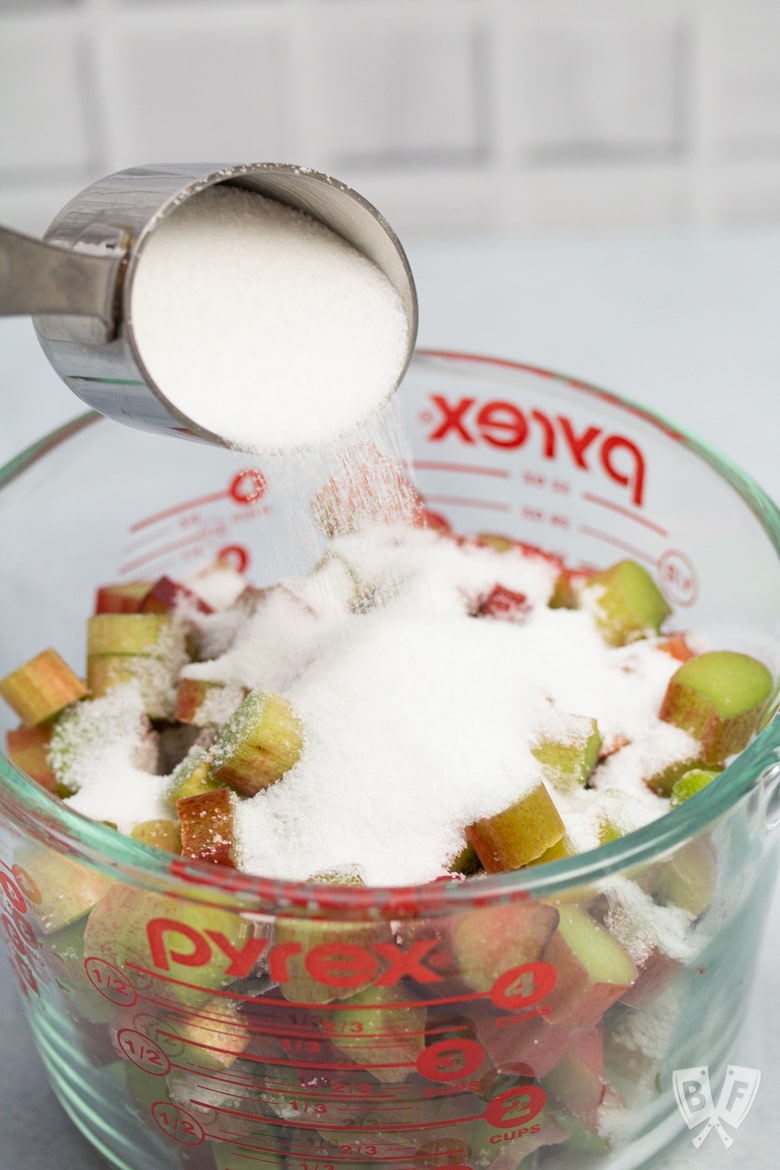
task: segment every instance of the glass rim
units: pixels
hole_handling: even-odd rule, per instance
[[[64,848],[89,863],[134,881],[181,892],[183,886],[201,901],[207,891],[223,905],[232,897],[241,911],[401,917],[444,913],[533,896],[551,898],[573,888],[594,883],[663,856],[714,825],[769,773],[780,776],[780,713],[776,713],[761,732],[716,780],[681,805],[639,829],[589,851],[539,866],[461,880],[445,878],[419,885],[379,886],[344,886],[270,878],[162,852],[80,814],[30,780],[0,752],[0,808],[33,838]],[[511,360],[455,351],[426,348],[416,350],[410,368],[435,362],[527,373],[551,380],[626,410],[659,429],[711,466],[741,496],[763,527],[780,560],[780,510],[750,476],[705,443],[631,399],[569,375]],[[92,410],[51,431],[0,468],[0,491],[53,450],[96,423],[115,424]]]

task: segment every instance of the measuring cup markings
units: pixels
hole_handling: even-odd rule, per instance
[[[267,480],[258,468],[249,467],[233,474],[226,487],[183,501],[131,523],[128,528],[130,539],[124,548],[125,556],[130,558],[117,570],[120,577],[130,574],[160,557],[170,557],[192,545],[208,544],[225,540],[231,525],[271,514],[271,508],[265,500],[267,492]],[[240,561],[242,572],[248,565],[248,552],[242,545],[228,545],[225,550]],[[229,513],[211,517],[202,516],[201,509],[217,504],[236,506]],[[155,541],[165,542],[139,556],[132,556]],[[185,536],[174,540],[173,535],[177,528],[186,532]],[[170,519],[175,521],[174,526],[157,527]],[[199,547],[194,555],[203,556],[205,550]],[[195,524],[200,526],[196,532],[190,531]]]
[[[167,1136],[182,1144],[193,1146],[203,1144],[207,1136],[200,1124],[195,1118],[180,1107],[168,1101],[157,1101],[151,1107],[151,1114],[154,1121]]]
[[[119,570],[120,577],[133,573],[148,563],[162,558],[166,558],[190,545],[224,540],[229,530],[225,520],[217,519],[203,525],[198,531],[187,536],[168,543],[128,562],[121,566]],[[198,555],[203,555],[200,549]]]
[[[136,988],[123,969],[97,956],[87,956],[84,961],[84,967],[87,977],[92,985],[103,997],[120,1006],[132,1006],[139,998],[139,994]]]
[[[41,902],[42,896],[38,886],[22,867],[15,863],[9,864],[0,858],[0,929],[7,943],[9,960],[24,995],[39,995],[43,987],[52,982],[52,972],[47,962],[35,929],[35,906]]]
[[[581,499],[608,509],[632,521],[642,525],[664,538],[668,538],[668,531],[654,521],[610,499],[596,495],[584,490],[581,494]]]
[[[166,1076],[173,1066],[166,1052],[142,1033],[125,1028],[116,1033],[116,1046],[118,1051],[135,1065],[144,1071],[156,1076]]]

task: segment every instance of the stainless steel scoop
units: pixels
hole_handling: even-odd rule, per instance
[[[225,446],[223,437],[197,424],[172,404],[150,375],[133,329],[133,290],[135,276],[144,259],[144,248],[155,228],[183,202],[213,184],[226,183],[246,188],[307,213],[346,239],[382,271],[401,297],[407,319],[407,359],[388,395],[396,388],[405,372],[415,344],[418,319],[417,300],[412,274],[401,244],[381,214],[357,192],[328,175],[290,164],[257,163],[253,164],[166,164],[127,169],[97,181],[73,199],[55,218],[41,242],[0,227],[0,316],[31,315],[41,344],[54,369],[77,396],[105,416],[138,428]]]

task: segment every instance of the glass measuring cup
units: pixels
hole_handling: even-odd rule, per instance
[[[152,853],[108,828],[73,816],[2,761],[0,867],[5,934],[41,1055],[66,1110],[112,1163],[126,1170],[235,1170],[273,1165],[305,1170],[379,1165],[396,1168],[551,1166],[631,1170],[658,1161],[686,1128],[674,1094],[676,1071],[725,1066],[745,1008],[747,985],[775,872],[780,735],[776,718],[717,782],[657,823],[582,857],[480,881],[381,891],[263,881]],[[774,506],[737,471],[659,420],[593,387],[515,364],[425,353],[416,359],[401,392],[418,482],[430,509],[459,531],[500,532],[564,556],[570,564],[603,564],[629,554],[653,569],[683,626],[704,632],[712,643],[755,653],[778,671],[780,519]],[[88,418],[62,430],[6,468],[0,491],[0,523],[9,548],[20,532],[30,553],[6,575],[6,611],[15,614],[3,640],[3,674],[51,643],[76,666],[83,655],[83,625],[97,583],[194,569],[222,554],[263,585],[285,573],[284,549],[273,539],[282,505],[269,468],[214,449],[165,443]],[[650,905],[685,915],[683,949],[660,936],[631,967],[620,960],[609,905],[623,907],[625,930],[642,928],[636,911]]]

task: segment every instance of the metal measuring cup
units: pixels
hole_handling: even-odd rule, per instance
[[[42,242],[0,227],[0,316],[31,315],[43,350],[54,369],[77,396],[102,414],[136,428],[172,434],[217,445],[226,445],[224,438],[191,420],[169,401],[149,373],[133,327],[133,291],[136,272],[143,263],[145,246],[158,225],[185,201],[211,185],[224,183],[243,187],[304,212],[342,236],[384,273],[401,298],[407,320],[407,359],[388,395],[397,388],[409,364],[416,339],[418,314],[414,280],[403,247],[381,214],[357,192],[327,174],[290,164],[254,163],[250,164],[163,164],[126,169],[97,181],[71,200],[51,223]]]

